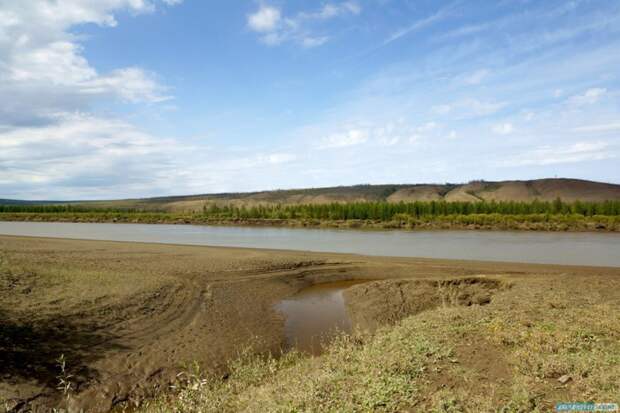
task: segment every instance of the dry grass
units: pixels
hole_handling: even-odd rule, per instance
[[[605,297],[603,284],[596,285],[596,279],[589,282],[572,280],[567,285],[591,288],[575,291],[565,287],[556,279],[516,283],[514,287],[498,294],[491,305],[485,306],[442,308],[425,312],[379,330],[374,334],[340,338],[319,358],[307,358],[297,353],[290,353],[281,358],[242,357],[230,366],[230,374],[226,378],[195,375],[178,392],[143,406],[145,412],[261,411],[284,412],[344,411],[517,412],[540,412],[552,410],[556,402],[578,401],[617,402],[620,391],[620,307],[617,298]],[[572,379],[563,385],[557,379],[568,374]]]

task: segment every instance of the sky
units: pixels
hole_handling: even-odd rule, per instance
[[[620,2],[613,0],[478,1],[370,0],[321,1],[87,0],[0,0],[0,198],[62,200],[105,199],[381,183],[460,183],[476,179],[497,180],[566,177],[620,183]]]

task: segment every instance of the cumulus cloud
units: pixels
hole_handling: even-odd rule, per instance
[[[326,43],[330,37],[324,34],[316,34],[312,27],[315,23],[347,15],[358,15],[362,10],[356,2],[348,1],[338,4],[326,3],[319,10],[301,12],[292,16],[284,16],[280,8],[272,5],[261,4],[257,10],[247,15],[247,25],[249,29],[259,34],[261,42],[272,47],[286,42],[292,42],[307,48],[317,47]]]
[[[87,23],[110,27],[118,25],[114,14],[123,10],[136,14],[152,12],[158,8],[179,4],[180,0],[77,0],[55,1],[33,0],[25,2],[0,1],[0,119],[0,193],[4,196],[20,196],[49,198],[51,191],[72,198],[77,196],[77,188],[81,188],[79,196],[97,196],[123,185],[124,190],[141,192],[157,181],[159,172],[169,164],[172,150],[169,141],[155,138],[124,121],[108,116],[99,116],[88,112],[90,107],[116,100],[133,103],[155,103],[169,99],[166,88],[158,82],[155,75],[139,67],[121,67],[106,73],[99,73],[84,56],[82,40],[70,31],[74,26]]]
[[[264,171],[272,176],[281,168],[298,160],[299,155],[293,152],[279,151],[256,153],[249,149],[241,152],[221,147],[216,151],[204,145],[189,145],[176,139],[156,137],[123,120],[80,113],[58,115],[54,124],[0,132],[0,194],[4,197],[18,198],[61,199],[97,199],[169,194],[205,192],[205,188],[231,190],[247,181],[248,171]]]
[[[249,15],[247,19],[248,26],[253,30],[259,32],[267,32],[272,31],[276,29],[281,19],[281,14],[280,10],[274,7],[270,6],[262,5],[257,11]]]
[[[84,84],[83,89],[84,93],[89,93],[102,94],[107,91],[115,94],[126,102],[136,103],[143,102],[156,103],[171,99],[171,96],[166,94],[167,88],[163,87],[156,81],[155,76],[137,67],[131,67],[129,68],[117,69],[106,75],[97,77]]]
[[[100,73],[84,58],[81,40],[69,31],[75,25],[89,23],[112,27],[118,24],[113,13],[124,9],[136,13],[147,13],[155,10],[157,2],[144,0],[103,0],[95,2],[83,0],[71,0],[60,2],[35,0],[26,2],[1,2],[0,10],[0,95],[4,108],[0,110],[0,124],[21,124],[31,122],[36,123],[48,118],[51,112],[82,110],[86,104],[97,99],[115,98],[130,102],[159,102],[169,98],[165,88],[158,83],[154,75],[138,67],[120,68],[107,73]],[[179,3],[168,1],[164,4]]]
[[[247,156],[222,147],[216,153],[204,145],[193,145],[175,139],[158,137],[150,134],[126,120],[110,115],[96,114],[94,106],[116,100],[137,104],[162,102],[170,98],[167,89],[159,83],[155,74],[137,66],[121,67],[102,74],[84,57],[82,40],[70,32],[75,25],[89,23],[111,27],[117,24],[115,13],[124,10],[136,14],[153,12],[159,6],[180,4],[179,0],[103,0],[95,2],[83,0],[70,0],[55,2],[33,0],[29,2],[0,2],[0,140],[0,197],[46,199],[112,198],[203,191],[208,184],[210,188],[232,189],[232,181],[240,182],[249,169],[262,169],[272,174],[283,165],[292,163],[298,158],[297,154],[278,150],[266,153],[249,152]]]
[[[33,193],[53,187],[57,190],[66,191],[65,195],[70,196],[72,188],[81,188],[91,195],[113,191],[117,185],[122,185],[124,189],[142,190],[157,181],[158,172],[169,167],[172,146],[170,141],[154,138],[126,122],[111,118],[102,118],[84,114],[60,115],[54,124],[37,127],[26,127],[0,133],[0,168],[3,172],[0,176],[0,192],[7,195],[25,193]]]

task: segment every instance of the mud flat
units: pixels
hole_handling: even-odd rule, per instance
[[[351,321],[362,330],[370,332],[424,315],[432,315],[446,308],[465,318],[483,320],[496,313],[519,322],[517,332],[525,334],[533,323],[553,323],[556,316],[592,306],[601,306],[597,313],[617,319],[620,303],[620,268],[563,266],[428,259],[371,257],[352,255],[208,247],[0,236],[0,400],[7,411],[48,410],[52,405],[90,411],[109,411],[117,406],[141,402],[168,392],[180,372],[196,361],[204,370],[227,377],[228,362],[249,346],[258,354],[278,354],[288,347],[284,316],[276,306],[307,288],[324,283],[353,281],[358,284],[342,290]],[[478,390],[486,395],[492,380],[512,380],[510,359],[513,345],[472,346],[472,338],[462,332],[463,342],[452,342],[456,358],[461,356],[473,363],[469,368],[480,373]],[[606,357],[620,357],[617,345],[620,334],[617,328],[595,333],[591,343],[610,346]],[[459,386],[442,375],[440,369],[426,376],[428,403],[447,386]],[[591,390],[580,388],[594,378],[573,376],[574,386],[552,391],[563,397],[577,396]],[[552,372],[541,380],[552,389],[558,386]],[[617,369],[610,369],[601,380],[611,380]],[[72,388],[58,388],[63,379],[68,379]],[[58,361],[63,355],[67,369],[62,373]],[[494,368],[494,359],[501,360],[501,372]],[[450,357],[443,372],[453,368]],[[499,391],[497,397],[511,397]],[[485,342],[494,341],[485,335]]]

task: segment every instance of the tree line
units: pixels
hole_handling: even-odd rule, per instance
[[[269,204],[250,206],[220,205],[206,202],[202,210],[192,213],[207,219],[273,219],[360,220],[389,221],[402,218],[426,218],[461,215],[506,215],[519,216],[540,214],[555,215],[571,215],[587,217],[596,216],[620,216],[620,201],[586,202],[582,201],[568,202],[557,199],[553,201],[536,201],[529,202],[507,201],[452,202],[442,201],[422,201],[393,203],[384,201],[317,204]],[[158,214],[174,215],[161,210],[146,210],[135,208],[108,208],[96,207],[82,204],[22,205],[0,205],[0,213],[78,214],[82,213],[97,214]]]
[[[620,201],[588,202],[577,201],[573,202],[567,202],[557,199],[551,202],[537,200],[530,202],[502,201],[458,202],[436,201],[421,201],[392,203],[383,201],[375,202],[362,202],[288,205],[278,204],[250,206],[219,205],[213,204],[205,205],[202,212],[206,216],[210,218],[231,219],[307,219],[330,220],[376,220],[387,221],[395,219],[400,215],[416,218],[439,216],[485,214],[518,215],[546,214],[592,216],[598,215],[615,216],[620,215]]]

